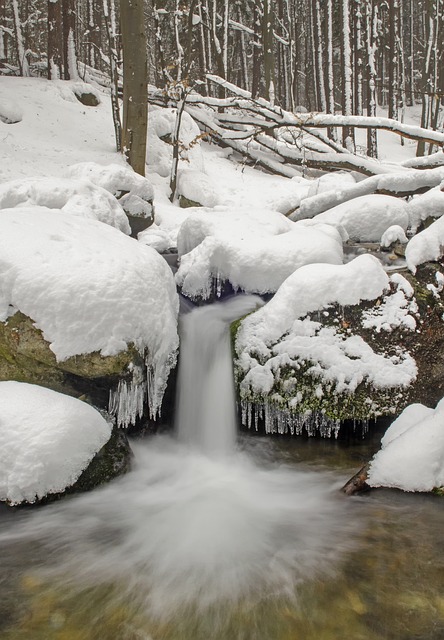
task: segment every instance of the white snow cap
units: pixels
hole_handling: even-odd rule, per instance
[[[392,196],[375,194],[355,198],[334,207],[323,213],[319,214],[313,219],[313,223],[326,223],[335,226],[343,226],[351,240],[366,242],[379,242],[382,236],[389,227],[396,225],[401,227],[405,231],[410,223],[405,202]]]
[[[381,441],[381,449],[374,457],[370,465],[367,482],[372,487],[387,487],[396,488],[406,491],[414,491],[427,492],[444,485],[444,403],[442,399],[435,410],[420,404],[409,405],[391,425]]]
[[[74,355],[100,351],[104,356],[117,354],[132,343],[142,352],[147,348],[154,377],[156,403],[160,402],[178,345],[177,327],[178,299],[173,276],[166,262],[158,253],[112,228],[96,221],[63,215],[59,211],[36,207],[2,210],[0,215],[0,321],[4,321],[17,310],[33,319],[60,362]]]
[[[105,189],[85,179],[76,180],[65,178],[41,178],[37,177],[6,182],[0,185],[0,209],[7,209],[15,207],[30,207],[41,206],[75,216],[97,220],[112,226],[127,234],[131,233],[128,219],[122,207],[112,195]]]
[[[444,213],[444,183],[441,183],[441,185],[432,189],[423,194],[415,195],[410,202],[407,203],[407,211],[409,215],[411,229],[414,233],[422,222],[430,218],[440,218]]]
[[[48,494],[62,492],[76,481],[95,455],[111,437],[112,425],[105,420],[99,412],[89,405],[77,399],[39,386],[12,381],[0,382],[0,500],[18,504],[24,501],[31,502],[44,497]]]
[[[197,203],[205,207],[215,207],[218,203],[218,199],[215,193],[212,185],[207,175],[201,171],[190,169],[186,169],[182,168],[178,173],[177,192],[184,197]]]
[[[234,212],[222,210],[212,212],[204,211],[191,214],[181,227],[178,238],[178,248],[181,259],[176,281],[184,293],[192,298],[199,297],[208,298],[211,293],[213,279],[219,282],[229,281],[234,289],[240,289],[246,292],[261,294],[275,292],[287,277],[304,264],[319,262],[341,264],[343,259],[342,240],[338,231],[328,225],[310,227],[303,223],[293,223],[277,212],[265,211],[250,211]]]

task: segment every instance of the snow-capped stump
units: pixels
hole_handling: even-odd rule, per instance
[[[379,262],[373,256],[363,255],[344,265],[313,264],[299,268],[281,285],[273,299],[261,309],[243,320],[235,329],[235,373],[243,410],[243,423],[251,428],[259,416],[265,418],[265,431],[301,433],[304,428],[310,435],[318,431],[328,436],[338,429],[342,420],[349,419],[365,421],[371,418],[398,412],[406,405],[417,374],[417,366],[413,357],[401,344],[404,334],[415,334],[417,307],[413,297],[413,289],[403,277],[397,274],[390,280]]]
[[[136,237],[138,233],[149,227],[154,222],[154,190],[150,180],[138,174],[127,164],[115,164],[103,165],[93,162],[84,162],[75,164],[68,168],[65,174],[67,178],[76,179],[86,179],[110,193],[116,198],[128,217],[132,236]]]
[[[150,416],[154,419],[159,412],[170,369],[174,366],[178,344],[177,327],[178,299],[173,276],[165,261],[152,249],[97,221],[62,215],[57,211],[40,208],[19,208],[2,211],[0,215],[0,319],[3,323],[0,334],[0,375],[5,379],[16,379],[64,388],[71,393],[73,387],[82,393],[95,388],[90,379],[96,380],[98,388],[106,395],[117,386],[117,394],[112,397],[112,404],[120,425],[126,426],[142,413],[147,399]]]
[[[96,220],[112,226],[129,235],[131,231],[128,219],[122,207],[112,195],[105,189],[85,179],[53,178],[36,177],[6,182],[0,185],[0,210],[18,207],[28,207],[33,211],[38,206],[60,211],[69,215]]]
[[[91,406],[77,399],[40,386],[13,381],[1,381],[0,386],[0,500],[13,505],[38,502],[44,499],[58,496],[66,491],[87,490],[128,470],[130,450],[127,444],[123,445],[116,437],[112,437],[113,425]]]
[[[341,264],[343,259],[342,239],[339,232],[329,225],[308,226],[305,222],[293,223],[277,212],[268,211],[232,212],[224,210],[198,212],[191,214],[181,226],[178,237],[178,249],[180,257],[180,266],[176,275],[176,281],[185,295],[196,300],[210,298],[213,293],[219,294],[228,282],[232,289],[261,294],[274,293],[288,276],[304,264],[319,262]]]
[[[409,217],[406,202],[392,196],[375,194],[355,198],[334,207],[325,212],[318,215],[313,219],[313,223],[324,223],[343,227],[351,240],[363,242],[379,242],[381,237],[389,227],[395,225],[399,226],[405,231],[409,224]]]

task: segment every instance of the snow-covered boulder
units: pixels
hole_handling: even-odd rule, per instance
[[[401,335],[415,335],[417,308],[409,282],[397,274],[390,280],[378,260],[370,255],[363,255],[344,265],[314,264],[301,267],[285,280],[275,295],[264,307],[244,319],[236,329],[235,348],[235,370],[239,393],[244,407],[243,421],[248,427],[255,423],[254,413],[265,416],[265,431],[300,432],[305,429],[311,434],[319,430],[326,435],[339,428],[340,421],[346,419],[366,420],[379,415],[389,415],[407,403],[407,395],[417,375],[417,365],[409,352],[397,345]]]
[[[338,171],[336,172],[329,172],[312,181],[306,197],[310,197],[333,190],[337,191],[351,186],[356,182],[352,174],[345,172]]]
[[[439,218],[444,214],[444,187],[443,184],[430,190],[423,194],[414,196],[407,204],[407,212],[409,216],[410,226],[413,232],[415,232],[421,224],[427,221],[428,219]]]
[[[421,404],[412,404],[407,407],[388,429],[381,441],[381,449],[374,457],[370,464],[367,479],[367,484],[372,487],[385,487],[396,488],[406,491],[427,492],[444,487],[444,402],[442,399],[434,410]]]
[[[112,195],[105,189],[85,179],[51,178],[41,178],[37,177],[10,181],[0,185],[0,210],[18,207],[29,207],[30,211],[37,206],[45,207],[71,215],[100,221],[116,228],[126,234],[130,234],[131,230],[127,217],[122,207]]]
[[[412,237],[406,247],[405,256],[408,268],[415,274],[418,266],[427,262],[434,261],[438,261],[444,254],[444,217],[440,217],[431,225],[416,235]]]
[[[408,240],[404,229],[398,225],[392,225],[384,232],[381,238],[380,243],[381,248],[388,248],[395,244],[407,244]]]
[[[355,198],[332,208],[325,212],[318,215],[313,219],[313,223],[322,223],[345,228],[350,240],[364,242],[379,242],[381,237],[389,227],[395,225],[399,226],[405,231],[409,224],[409,218],[406,202],[392,196],[375,194]]]
[[[3,210],[0,216],[0,322],[14,323],[18,312],[31,319],[53,353],[57,365],[73,373],[85,354],[94,354],[99,366],[105,358],[126,354],[122,361],[129,365],[129,370],[112,371],[113,385],[120,379],[130,377],[131,381],[121,381],[113,404],[120,423],[126,425],[134,419],[136,413],[142,411],[147,394],[150,414],[154,418],[159,411],[170,369],[174,366],[178,344],[177,328],[178,298],[173,276],[166,262],[152,249],[97,221],[62,215],[59,211],[36,207]],[[143,365],[142,370],[126,357],[131,349],[138,353]],[[24,347],[17,334],[17,354]]]
[[[173,108],[150,107],[148,121],[147,148],[146,162],[150,170],[164,177],[169,177],[171,169],[173,150],[171,142],[172,136],[176,123],[176,116],[177,110]],[[180,151],[180,160],[179,165],[200,171],[204,171],[202,152],[200,148],[201,133],[198,126],[187,112],[183,112],[179,131]]]
[[[67,178],[82,180],[86,179],[110,193],[117,199],[128,217],[133,237],[151,225],[154,220],[154,190],[150,180],[138,174],[127,164],[113,164],[103,165],[93,162],[84,162],[75,164],[68,168],[65,174]]]
[[[235,290],[262,294],[274,293],[286,278],[302,265],[315,262],[341,264],[343,256],[341,235],[329,225],[310,227],[302,223],[293,223],[280,214],[268,211],[234,212],[221,210],[212,212],[193,213],[181,226],[178,238],[178,248],[180,257],[180,266],[176,275],[176,281],[184,294],[193,299],[207,299],[226,282]]]
[[[190,169],[181,169],[178,175],[177,189],[177,193],[179,197],[179,202],[182,207],[200,206],[214,208],[218,203],[218,199],[210,180],[206,174],[201,171]]]
[[[0,500],[15,505],[25,502],[32,503],[67,491],[91,489],[95,484],[109,480],[127,469],[129,449],[125,447],[126,456],[121,452],[114,456],[110,446],[113,428],[112,423],[104,418],[96,409],[77,399],[40,386],[13,381],[2,381],[0,385]]]

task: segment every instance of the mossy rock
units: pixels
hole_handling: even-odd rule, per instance
[[[415,276],[409,273],[402,274],[413,287],[418,310],[416,315],[417,327],[414,331],[402,326],[389,331],[368,329],[364,328],[362,321],[363,312],[379,307],[383,299],[346,307],[332,306],[328,308],[328,315],[317,312],[308,316],[323,326],[335,326],[337,332],[346,335],[358,335],[377,353],[390,357],[400,351],[409,353],[415,360],[418,372],[417,378],[407,387],[400,386],[382,389],[374,387],[364,380],[352,393],[336,390],[335,385],[312,373],[312,362],[298,361],[297,366],[282,367],[275,376],[274,386],[268,394],[256,394],[242,388],[243,372],[234,366],[238,394],[242,401],[253,406],[258,414],[267,412],[277,421],[281,420],[291,425],[303,424],[306,418],[310,424],[324,421],[331,425],[348,420],[364,422],[380,417],[398,415],[410,403],[417,402],[433,407],[444,395],[444,300],[442,292],[433,292],[428,285],[436,283],[436,274],[442,266],[434,263],[421,266]],[[234,344],[241,321],[237,321],[231,325],[232,340]]]
[[[85,106],[94,107],[98,106],[100,103],[100,99],[92,92],[83,91],[81,92],[79,91],[74,93],[78,101]]]
[[[118,380],[129,376],[131,365],[141,363],[142,359],[137,350],[132,346],[117,355],[104,357],[98,352],[71,357],[62,362],[57,361],[41,331],[34,326],[33,320],[19,311],[5,322],[0,324],[0,381],[13,380],[44,386],[76,397],[86,393],[93,403],[97,403],[102,408],[106,408],[110,389],[116,386]]]
[[[179,206],[182,208],[201,207],[204,206],[200,203],[191,199],[184,197],[186,196],[180,195],[179,198]]]

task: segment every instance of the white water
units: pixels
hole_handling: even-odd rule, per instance
[[[293,597],[301,580],[331,568],[343,548],[350,548],[350,530],[349,503],[338,492],[338,480],[330,474],[274,463],[271,443],[255,440],[254,455],[236,448],[233,386],[229,342],[222,334],[231,319],[253,308],[250,298],[245,308],[245,300],[215,305],[207,309],[191,312],[184,320],[185,338],[182,347],[177,438],[157,437],[134,444],[135,462],[133,472],[101,489],[27,514],[0,534],[0,545],[20,539],[44,544],[44,573],[66,585],[84,586],[113,583],[122,597],[137,601],[144,610],[164,620],[182,614],[189,606],[194,610],[249,599]]]

